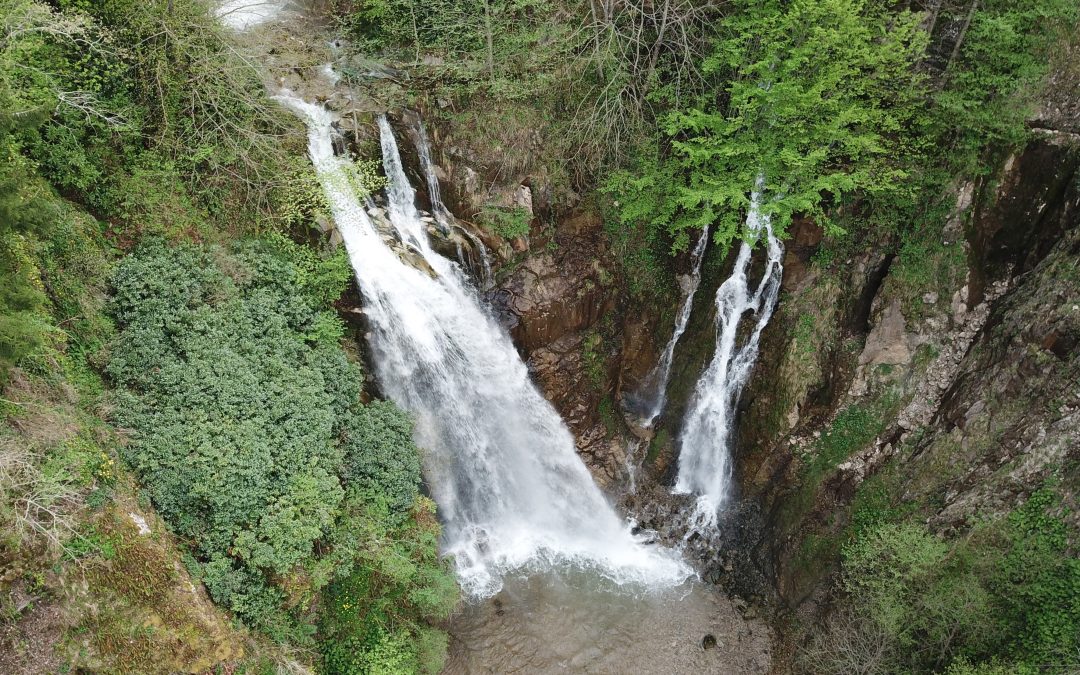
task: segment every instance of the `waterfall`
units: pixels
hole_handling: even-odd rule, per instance
[[[439,182],[431,155],[430,145],[423,122],[418,115],[416,128],[417,140],[417,151],[422,171],[425,176],[433,214],[445,234],[449,234],[455,219],[442,201]],[[486,246],[478,237],[466,228],[458,228],[469,240],[476,255],[480,262],[480,284],[485,290],[493,285],[493,274]],[[458,260],[464,266],[468,266],[458,245]]]
[[[452,217],[442,201],[439,182],[431,155],[430,145],[423,122],[418,118],[416,127],[417,141],[417,151],[421,167],[426,179],[433,215],[446,232],[449,232]]]
[[[627,494],[636,494],[637,482],[636,484],[638,464],[636,455],[641,444],[641,439],[633,439],[627,442],[625,462],[625,468],[627,472]]]
[[[776,305],[782,272],[782,245],[774,235],[768,216],[760,213],[761,195],[763,180],[759,179],[752,196],[747,221],[748,234],[754,237],[765,236],[767,259],[762,278],[755,288],[750,288],[747,276],[752,251],[750,243],[742,242],[731,274],[718,289],[716,296],[717,319],[715,355],[697,383],[684,419],[680,440],[680,452],[675,492],[698,495],[691,521],[694,528],[714,527],[718,512],[727,499],[731,475],[731,447],[736,405],[741,390],[748,378],[757,355],[760,336]],[[753,328],[740,344],[739,326],[744,315],[749,313],[756,317]]]
[[[321,107],[284,94],[278,98],[306,121],[309,129],[309,151],[356,275],[370,323],[369,345],[381,391],[414,416],[414,439],[423,450],[424,473],[443,522],[443,550],[453,557],[463,590],[474,599],[496,593],[506,572],[566,565],[591,569],[616,582],[654,586],[679,584],[691,574],[675,551],[643,544],[605,499],[575,451],[573,438],[553,407],[534,386],[507,333],[484,311],[459,266],[431,251],[417,213],[389,124],[380,119],[390,218],[404,240],[418,239],[414,247],[434,272],[434,276],[406,264],[382,240],[349,183],[338,179],[348,161],[333,154],[331,114]]]
[[[415,191],[406,177],[395,137],[389,122],[383,114],[378,117],[384,171],[388,181],[386,189],[389,219],[403,244],[412,247],[426,259],[436,257],[430,246],[425,226],[415,205]]]
[[[707,227],[702,233],[692,252],[692,272],[685,289],[685,296],[676,319],[674,331],[657,364],[647,376],[641,389],[634,395],[631,406],[641,411],[639,421],[642,427],[650,429],[663,410],[667,400],[666,391],[671,372],[675,347],[686,329],[691,313],[694,297],[700,284],[702,263],[709,238],[709,232]]]
[[[280,16],[288,4],[287,0],[226,0],[218,3],[214,11],[215,16],[227,26],[237,31],[243,31],[268,22]]]

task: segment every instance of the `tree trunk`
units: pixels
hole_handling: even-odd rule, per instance
[[[924,23],[925,30],[928,36],[932,38],[933,31],[936,25],[944,0],[931,0],[931,8],[930,13]]]

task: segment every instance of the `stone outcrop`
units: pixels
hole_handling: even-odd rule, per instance
[[[888,464],[905,491],[904,502],[936,505],[927,514],[929,526],[942,531],[964,530],[974,516],[1000,514],[1018,506],[1054,472],[1077,464],[1080,452],[1080,293],[1080,149],[1057,138],[1033,141],[1024,151],[1005,160],[999,174],[981,184],[960,185],[943,247],[963,241],[964,265],[947,276],[951,283],[913,295],[897,276],[896,265],[869,246],[830,277],[818,277],[812,264],[802,282],[794,282],[763,342],[762,356],[743,400],[746,407],[740,427],[739,474],[745,494],[764,509],[766,536],[760,540],[755,565],[773,578],[782,603],[795,608],[817,592],[835,562],[835,555],[809,559],[801,543],[811,536],[822,542],[845,527],[850,504],[861,483]],[[803,485],[805,473],[837,412],[853,405],[872,412],[881,427],[874,439],[832,468],[815,484]]]

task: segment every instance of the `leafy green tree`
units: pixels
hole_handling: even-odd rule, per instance
[[[981,0],[963,7],[967,27],[954,43],[935,36],[951,53],[937,75],[926,123],[920,131],[926,136],[926,165],[941,166],[950,179],[958,174],[977,176],[994,170],[997,162],[987,161],[987,150],[1000,152],[1026,142],[1029,134],[1026,123],[1040,96],[1051,52],[1063,44],[1064,38],[1080,18],[1080,7],[1069,0]],[[947,24],[940,16],[937,24]]]
[[[30,233],[43,231],[49,224],[51,204],[35,192],[35,188],[23,177],[29,166],[15,152],[11,133],[17,124],[34,123],[28,118],[26,123],[6,111],[0,109],[0,378],[19,359],[32,351],[41,343],[43,326],[36,311],[44,296],[35,284],[36,268],[33,260],[27,255],[24,236]]]
[[[723,246],[745,234],[742,228],[751,190],[757,185],[763,196],[761,209],[781,234],[794,213],[811,215],[832,234],[841,231],[826,211],[857,192],[872,194],[892,190],[905,173],[894,161],[898,147],[895,139],[905,123],[911,98],[919,92],[919,79],[910,68],[923,47],[916,16],[906,12],[890,14],[885,3],[863,0],[796,0],[791,3],[738,1],[720,24],[720,36],[703,69],[724,84],[714,99],[670,114],[663,126],[672,139],[671,155],[651,164],[662,173],[658,179],[644,178],[646,191],[625,197],[624,218],[636,214],[666,222],[674,234],[716,224],[715,240]],[[614,179],[625,183],[633,180],[622,174]]]

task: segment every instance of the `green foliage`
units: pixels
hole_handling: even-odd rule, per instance
[[[418,453],[406,451],[411,448],[412,423],[407,415],[391,403],[376,401],[366,407],[364,416],[353,416],[347,423],[343,431],[345,437],[342,475],[346,482],[361,493],[377,494],[386,502],[389,517],[396,524],[406,516],[418,493],[417,487],[421,479]]]
[[[318,219],[330,219],[330,210],[323,187],[307,156],[296,156],[292,164],[285,174],[281,189],[275,193],[272,209],[274,215],[286,230],[302,229],[312,226]],[[362,160],[349,162],[335,178],[354,192],[360,199],[385,187],[386,179],[379,172],[379,162],[375,160]]]
[[[670,436],[666,429],[661,428],[651,440],[646,455],[646,463],[654,462],[671,440]]]
[[[28,234],[42,233],[50,224],[54,206],[26,176],[32,169],[31,165],[15,152],[13,132],[29,125],[4,109],[0,109],[0,381],[5,377],[7,369],[21,358],[41,345],[44,328],[37,311],[44,297],[40,289],[35,262],[28,253]],[[0,89],[0,106],[5,104],[4,90]]]
[[[229,45],[225,31],[200,0],[175,0],[166,4],[113,0],[92,3],[60,2],[58,11],[36,0],[3,0],[0,46],[0,106],[46,123],[26,126],[19,132],[19,150],[33,159],[43,176],[61,191],[87,205],[95,213],[127,228],[173,234],[201,231],[206,235],[266,220],[293,159],[303,153],[295,122],[270,102],[253,65]],[[216,218],[218,229],[206,226]]]
[[[1007,546],[1002,563],[991,585],[1008,639],[1006,643],[1009,656],[1015,660],[1033,665],[1049,663],[1064,663],[1076,658],[1080,647],[1080,560],[1076,555],[1074,533],[1064,520],[1067,513],[1058,494],[1052,488],[1043,488],[1032,495],[1024,505],[1009,515],[1006,533]]]
[[[582,341],[582,357],[585,366],[585,370],[589,383],[593,388],[598,390],[602,388],[605,380],[607,355],[604,337],[600,332],[589,332]]]
[[[934,34],[926,34],[927,18],[876,0],[802,0],[790,3],[736,2],[718,24],[715,47],[701,68],[711,79],[704,98],[672,106],[660,124],[669,138],[625,170],[610,173],[604,189],[617,199],[620,226],[670,231],[676,251],[684,245],[686,231],[711,226],[720,246],[749,235],[743,224],[755,186],[762,194],[762,210],[781,233],[793,214],[807,216],[824,227],[834,254],[837,240],[853,230],[870,237],[875,246],[895,248],[899,255],[897,270],[905,300],[954,282],[962,268],[957,241],[941,244],[953,202],[947,190],[959,180],[981,177],[998,166],[996,159],[1028,138],[1025,121],[1039,94],[1050,51],[1077,20],[1077,6],[1065,0],[992,1],[974,4],[969,30],[959,32],[972,4],[941,4]],[[652,236],[638,237],[638,248],[647,248]]]
[[[334,440],[341,426],[337,411],[346,411],[358,400],[360,376],[334,345],[307,343],[305,334],[318,312],[305,300],[290,264],[277,257],[249,252],[227,258],[240,282],[225,275],[208,254],[190,246],[172,247],[150,242],[118,267],[112,310],[120,328],[106,372],[128,391],[120,395],[117,422],[138,434],[124,454],[149,489],[156,506],[179,534],[193,538],[200,556],[210,561],[206,583],[212,594],[249,620],[261,618],[237,594],[259,592],[262,573],[283,575],[310,557],[313,543],[330,528],[343,493],[336,472],[342,454]],[[246,572],[243,583],[230,586],[221,571],[235,567]]]
[[[611,174],[600,191],[613,199],[609,212],[604,214],[603,225],[615,259],[619,264],[631,295],[638,299],[649,298],[662,302],[675,294],[670,256],[673,251],[685,250],[690,242],[686,232],[672,240],[666,226],[673,213],[666,210],[668,203],[659,194],[660,188],[673,185],[672,177],[659,175],[659,170],[670,170],[672,165],[659,163],[643,154],[638,160],[638,171],[618,171]]]
[[[903,520],[895,508],[891,514],[879,510],[877,519],[864,519],[854,538],[843,547],[842,588],[846,595],[838,611],[852,615],[851,623],[833,622],[804,654],[805,664],[824,672],[845,672],[874,665],[878,672],[926,672],[946,670],[951,673],[1036,672],[1041,665],[1070,663],[1080,646],[1080,565],[1070,545],[1070,530],[1060,498],[1051,486],[1040,490],[1007,517],[976,524],[969,533],[950,541],[928,532],[922,524]]]
[[[519,207],[510,208],[491,206],[487,206],[481,211],[480,218],[481,223],[488,229],[499,236],[507,240],[511,240],[529,235],[531,218],[528,211]]]
[[[830,426],[821,437],[816,446],[816,452],[811,463],[811,473],[821,474],[837,466],[874,439],[884,429],[886,417],[881,410],[856,404],[843,409],[836,416]]]
[[[343,295],[352,278],[353,272],[346,252],[342,246],[327,255],[321,255],[310,247],[299,244],[278,232],[270,232],[264,239],[270,249],[283,259],[288,260],[295,276],[294,281],[297,287],[317,307],[325,307],[330,305]]]
[[[371,554],[375,535],[387,548],[399,545],[394,538],[417,498],[420,465],[407,416],[388,403],[360,406],[360,369],[348,362],[336,339],[331,341],[316,327],[329,322],[340,337],[340,320],[325,308],[343,289],[349,266],[340,254],[322,257],[281,237],[241,244],[234,251],[149,241],[117,269],[111,310],[121,330],[111,347],[107,373],[120,387],[116,420],[134,435],[123,453],[148,490],[158,510],[178,534],[191,540],[203,580],[214,599],[278,639],[304,642],[311,638],[303,618],[284,611],[286,600],[297,594],[309,598],[330,576],[344,574],[357,559]],[[411,539],[410,554],[437,561],[436,537]],[[330,558],[316,560],[315,543],[333,541]],[[370,532],[355,532],[361,522]]]
[[[335,0],[335,13],[344,28],[359,44],[361,53],[380,50],[418,61],[423,53],[436,53],[450,57],[461,75],[486,80],[489,88],[501,96],[518,97],[536,89],[536,83],[523,82],[514,75],[543,73],[548,70],[549,63],[566,45],[566,23],[555,20],[554,6],[544,0]],[[557,35],[563,38],[562,44],[554,44]]]
[[[417,501],[407,520],[388,530],[384,500],[362,505],[350,499],[345,505],[346,519],[334,542],[339,548],[356,549],[355,562],[328,587],[325,600],[326,608],[321,625],[324,662],[328,673],[436,673],[441,670],[446,648],[446,636],[426,627],[425,622],[445,619],[458,600],[456,584],[446,562],[438,559],[435,548],[439,528],[433,517],[434,503],[422,498]]]
[[[944,82],[933,101],[932,124],[936,126],[937,146],[931,152],[948,157],[954,170],[971,175],[981,175],[991,168],[979,162],[987,146],[1008,148],[1022,143],[1027,137],[1025,123],[1035,103],[1041,80],[1046,74],[1049,53],[1058,45],[1064,31],[1075,25],[1080,9],[1070,0],[1027,0],[1020,2],[989,0],[978,5],[955,61],[945,63]]]
[[[826,207],[838,205],[856,193],[876,193],[892,190],[905,173],[891,162],[896,154],[895,136],[904,123],[908,99],[918,94],[918,78],[910,68],[923,45],[914,14],[891,14],[884,3],[855,0],[802,0],[788,4],[739,2],[721,22],[714,52],[703,64],[704,71],[719,79],[723,92],[719,99],[669,113],[663,128],[672,138],[671,167],[657,166],[660,175],[636,186],[653,194],[627,197],[626,218],[642,218],[664,223],[674,234],[715,224],[714,239],[723,246],[746,235],[742,219],[750,205],[749,193],[753,187],[762,194],[761,210],[781,234],[795,212],[811,216],[831,233],[840,229],[828,216]]]

